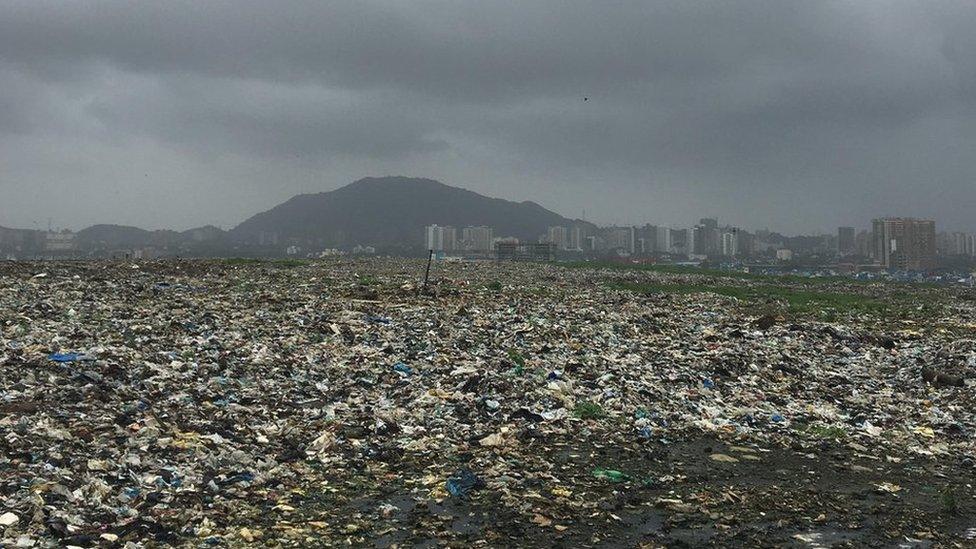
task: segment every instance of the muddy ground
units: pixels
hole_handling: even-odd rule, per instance
[[[317,471],[330,490],[292,496],[287,520],[298,524],[321,521],[322,535],[358,546],[391,547],[481,546],[504,547],[962,547],[976,546],[976,506],[972,487],[976,479],[972,464],[861,454],[827,440],[805,448],[761,447],[708,437],[670,443],[647,441],[621,444],[592,435],[583,440],[528,440],[539,452],[540,462],[553,462],[554,468],[535,469],[532,463],[513,464],[532,489],[517,496],[532,506],[533,520],[507,507],[500,493],[484,488],[472,490],[465,498],[437,497],[437,487],[424,486],[422,463],[391,463],[389,472],[364,470]],[[627,476],[621,480],[599,478],[593,470],[611,468]],[[264,526],[273,532],[285,517],[273,511]],[[463,468],[466,455],[454,460]]]

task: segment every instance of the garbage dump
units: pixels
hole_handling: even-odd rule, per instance
[[[836,281],[787,281],[550,264],[467,262],[435,263],[426,292],[421,290],[425,261],[390,259],[313,261],[6,262],[0,268],[0,547],[284,546],[741,546],[973,546],[976,510],[976,309],[964,290]]]

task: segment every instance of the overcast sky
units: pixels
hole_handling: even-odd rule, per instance
[[[266,1],[64,2],[0,1],[0,226],[81,228],[97,222],[180,229],[211,223],[227,228],[298,193],[332,190],[364,176],[403,175],[430,177],[492,196],[537,202],[564,215],[606,223],[691,225],[704,215],[752,229],[767,227],[789,233],[832,231],[838,225],[867,226],[874,215],[933,216],[940,229],[976,231],[976,2],[812,1],[476,1]]]

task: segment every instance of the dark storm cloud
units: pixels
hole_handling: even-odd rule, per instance
[[[427,152],[445,148],[447,143],[427,136],[437,128],[415,110],[404,110],[395,98],[367,92],[353,94],[300,86],[290,87],[263,81],[183,78],[163,85],[133,86],[118,90],[110,97],[99,98],[90,105],[89,112],[104,125],[117,129],[124,134],[136,133],[161,138],[176,146],[219,151],[221,146],[235,147],[260,156],[294,156],[340,154],[357,154],[381,157],[399,157],[405,154]]]
[[[709,213],[749,226],[768,225],[785,230],[827,229],[836,224],[865,224],[873,215],[898,214],[933,215],[947,226],[976,230],[971,214],[976,186],[976,76],[976,5],[969,3],[845,2],[418,2],[0,2],[0,160],[10,166],[0,183],[12,191],[0,225],[20,223],[19,212],[51,206],[33,203],[66,187],[101,191],[110,179],[130,215],[146,207],[139,198],[149,191],[162,197],[153,206],[195,212],[182,217],[152,216],[152,223],[228,223],[297,192],[326,190],[364,175],[404,173],[436,177],[492,195],[535,200],[571,215],[585,207],[602,221],[681,223]],[[73,224],[113,220],[94,193],[86,193],[94,207],[70,213]],[[186,199],[175,182],[202,190]]]

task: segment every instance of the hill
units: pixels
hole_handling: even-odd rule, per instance
[[[424,226],[433,224],[454,226],[459,229],[471,225],[493,226],[496,236],[513,236],[523,239],[536,239],[552,225],[568,225],[574,222],[532,202],[516,202],[488,197],[429,179],[400,177],[363,178],[335,191],[299,195],[269,210],[258,214],[243,222],[231,231],[234,238],[251,243],[270,238],[280,241],[308,242],[326,246],[341,246],[359,244],[383,247],[423,247]]]
[[[83,249],[91,250],[104,249],[121,249],[145,247],[149,246],[162,248],[179,247],[184,250],[190,250],[201,245],[215,243],[219,245],[224,245],[226,233],[220,229],[210,225],[179,232],[171,230],[156,230],[152,231],[130,226],[103,224],[91,226],[78,232],[77,239],[79,246]]]
[[[76,238],[79,244],[88,247],[108,247],[119,248],[143,246],[148,245],[152,238],[153,232],[136,227],[108,224],[99,224],[78,231]]]

